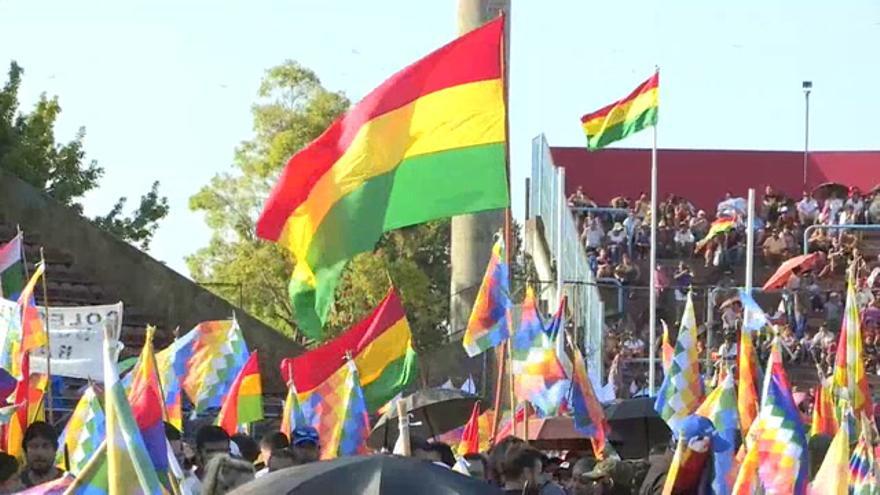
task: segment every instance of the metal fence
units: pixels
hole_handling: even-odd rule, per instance
[[[531,214],[542,219],[545,239],[550,250],[550,254],[564,282],[564,292],[568,298],[573,317],[573,323],[583,337],[582,343],[588,366],[604,374],[602,357],[604,318],[604,306],[597,287],[595,277],[590,269],[586,253],[580,242],[574,215],[567,203],[564,186],[560,187],[558,174],[560,170],[554,164],[546,138],[541,135],[533,139],[532,156],[532,169],[529,194],[530,210]],[[561,259],[556,259],[561,248]]]

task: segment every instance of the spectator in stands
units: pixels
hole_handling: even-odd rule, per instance
[[[679,316],[682,312],[686,303],[687,297],[687,293],[693,282],[693,273],[688,265],[683,261],[679,261],[678,266],[673,275],[673,282],[675,303],[675,314]]]
[[[583,231],[581,235],[581,240],[587,250],[594,250],[599,249],[602,245],[605,234],[600,222],[598,218],[588,216],[587,220],[584,224]]]
[[[627,240],[626,233],[621,223],[617,222],[609,233],[607,237],[609,252],[613,262],[619,262],[621,258],[621,254],[626,250]]]
[[[597,257],[597,269],[596,274],[597,278],[613,278],[614,274],[614,268],[611,262],[611,258],[605,248],[601,248]]]
[[[764,242],[762,247],[765,264],[769,267],[775,268],[777,266],[788,256],[788,247],[783,230],[778,232],[778,233],[770,235],[767,238]]]
[[[852,218],[850,223],[855,224],[859,224],[863,223],[862,219],[864,218],[865,210],[865,202],[858,187],[850,187],[849,196],[844,205],[847,208],[851,208]]]
[[[627,237],[627,250],[632,256],[632,248],[634,243],[636,232],[641,225],[642,220],[637,217],[634,210],[630,210],[622,223]]]
[[[818,228],[813,231],[808,240],[808,252],[823,252],[827,254],[831,248],[832,244],[832,240],[827,234],[826,229],[822,228]]]
[[[796,207],[799,221],[802,225],[812,225],[818,219],[819,209],[819,205],[811,192],[805,190],[803,193],[802,199],[798,202]]]
[[[640,269],[634,264],[633,264],[629,255],[623,252],[621,262],[614,270],[614,275],[623,285],[628,286],[633,285],[640,279]]]
[[[770,222],[775,222],[779,215],[779,208],[783,202],[783,198],[775,192],[771,185],[767,185],[765,188],[765,193],[761,205],[761,217]]]
[[[867,207],[866,215],[866,219],[867,223],[872,224],[876,224],[880,223],[880,191],[875,191]]]
[[[839,214],[838,223],[840,225],[847,225],[854,224],[858,222],[858,218],[855,209],[852,205],[846,204],[841,210]]]
[[[645,353],[645,342],[632,332],[626,332],[624,336],[623,347],[626,351],[629,357],[643,357]]]
[[[825,321],[828,328],[840,328],[841,320],[842,319],[843,305],[841,301],[840,294],[836,292],[831,292],[825,304],[824,311],[825,309]]]
[[[650,208],[650,200],[645,193],[640,193],[638,200],[635,203],[633,207],[637,217],[643,220],[649,216]]]
[[[676,232],[673,239],[676,247],[677,255],[683,257],[689,257],[693,252],[695,241],[695,236],[685,222],[681,222],[679,228]]]
[[[820,214],[820,222],[829,225],[833,225],[839,217],[839,214],[844,205],[844,201],[838,197],[836,191],[831,191],[826,199],[821,213]]]
[[[782,234],[785,242],[786,256],[787,257],[793,256],[795,253],[799,252],[799,244],[792,230],[792,228],[786,225],[782,229]]]
[[[659,221],[657,227],[657,246],[658,258],[663,258],[668,256],[674,249],[674,232],[671,227],[671,224],[664,219]]]
[[[642,224],[636,231],[635,237],[633,242],[634,246],[634,253],[637,259],[645,259],[649,257],[650,249],[650,234],[649,229],[646,225]]]
[[[689,225],[695,239],[699,240],[705,237],[708,232],[710,227],[710,223],[707,218],[705,210],[699,210],[696,216],[690,219]]]
[[[586,200],[586,196],[583,192],[582,186],[578,186],[575,192],[570,195],[568,199],[568,203],[570,207],[581,207],[585,204]]]

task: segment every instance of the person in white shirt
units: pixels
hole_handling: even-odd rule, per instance
[[[688,256],[693,253],[695,238],[690,228],[683,224],[676,232],[673,239],[677,249],[678,249],[681,256]]]
[[[627,243],[627,236],[622,224],[617,222],[607,236],[608,237],[609,249],[612,259],[615,263],[619,262],[622,254],[625,250]]]
[[[851,223],[860,223],[860,220],[863,215],[865,208],[865,203],[858,188],[851,188],[850,192],[850,196],[845,203],[845,207],[852,207],[853,218]]]
[[[828,198],[825,201],[823,212],[826,217],[827,224],[832,225],[838,219],[840,210],[843,209],[844,201],[836,196],[836,193],[832,192]]]
[[[809,225],[815,223],[818,217],[819,209],[819,204],[810,192],[804,190],[802,200],[797,203],[796,208],[801,225]]]
[[[585,223],[583,231],[581,235],[581,239],[587,249],[597,249],[601,247],[603,239],[605,235],[598,219],[594,218],[586,223]]]

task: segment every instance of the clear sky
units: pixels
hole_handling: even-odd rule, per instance
[[[292,58],[315,70],[327,88],[343,91],[356,101],[390,74],[455,37],[456,0],[257,0],[220,2],[203,0],[0,0],[0,64],[16,59],[26,70],[21,97],[28,109],[41,92],[59,96],[63,110],[57,135],[68,140],[81,125],[86,127],[85,149],[107,172],[100,188],[85,199],[87,214],[106,213],[118,196],[128,195],[133,203],[157,179],[172,208],[156,236],[150,253],[186,275],[184,257],[206,243],[209,233],[200,216],[188,210],[188,198],[216,173],[230,170],[234,147],[251,134],[250,108],[264,69]],[[873,87],[880,79],[880,3],[870,0],[830,2],[823,0],[653,1],[513,0],[510,123],[515,214],[523,213],[523,181],[530,170],[530,138],[544,131],[552,145],[582,145],[579,117],[624,95],[651,73],[655,64],[661,66],[660,146],[684,148],[801,149],[803,145],[803,98],[800,81],[811,78],[815,86],[811,102],[811,149],[880,149],[880,99]],[[634,147],[649,146],[650,135],[642,134],[622,143]]]

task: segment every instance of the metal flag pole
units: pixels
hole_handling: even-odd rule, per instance
[[[563,297],[563,241],[564,215],[568,214],[567,209],[567,203],[565,191],[565,169],[562,167],[557,167],[557,193],[558,199],[557,203],[558,212],[557,216],[556,253],[556,306],[558,307]]]
[[[747,216],[746,249],[746,258],[745,289],[750,296],[753,288],[754,242],[755,193],[754,188],[748,188],[748,195]]]
[[[657,164],[657,122],[652,126],[651,178],[651,199],[650,214],[651,218],[650,237],[651,242],[649,268],[649,368],[648,373],[649,395],[654,396],[656,388],[656,324],[657,296],[656,292],[657,248],[657,226],[658,222],[657,213],[658,207]]]
[[[49,304],[46,278],[47,274],[47,267],[44,255],[44,250],[41,246],[40,251],[40,256],[43,267],[43,274],[41,278],[43,293],[43,300],[46,317],[44,321],[46,338],[46,359],[47,389],[46,397],[47,399],[47,419],[50,424],[54,424],[54,412],[52,392],[51,353],[51,342],[49,322]]]

